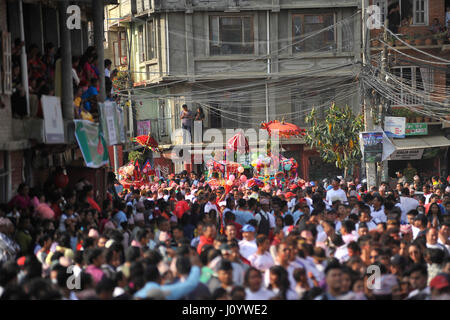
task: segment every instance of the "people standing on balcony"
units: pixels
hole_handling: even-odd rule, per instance
[[[36,44],[32,44],[29,49],[28,60],[28,73],[30,78],[34,78],[37,79],[45,77],[46,66],[43,62],[41,58],[41,54],[37,45]]]
[[[433,34],[442,32],[444,29],[442,25],[440,23],[438,18],[436,18],[433,20],[433,24],[430,26],[430,30]]]
[[[389,9],[388,18],[388,28],[395,34],[399,33],[398,32],[398,28],[401,22],[400,9],[398,2],[397,2]]]
[[[188,107],[185,103],[182,107],[182,109],[183,109],[180,114],[180,118],[182,121],[182,129],[186,131],[183,131],[183,143],[190,143],[191,141],[192,125],[192,121],[193,117],[192,113],[188,108]],[[189,140],[188,142],[188,137],[186,136],[189,136]]]
[[[73,56],[72,59],[72,75],[73,83],[74,87],[78,87],[78,86],[80,83],[80,78],[79,78],[77,70],[79,65],[80,59],[79,57],[75,56]]]
[[[197,142],[202,142],[203,132],[203,122],[205,118],[205,115],[203,111],[203,108],[199,106],[197,109],[197,111],[194,118],[194,142],[199,143]]]
[[[46,44],[45,49],[45,53],[43,57],[42,56],[42,61],[46,66],[46,76],[44,76],[48,79],[54,79],[55,75],[55,64],[57,56],[56,55],[56,48],[52,42]]]
[[[446,27],[448,31],[450,27],[450,6],[447,6],[446,10],[445,21],[445,25]]]

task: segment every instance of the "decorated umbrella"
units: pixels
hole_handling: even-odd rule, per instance
[[[261,124],[261,128],[264,129],[268,131],[269,136],[271,136],[273,131],[278,131],[278,133],[279,137],[288,138],[295,136],[304,136],[306,133],[305,129],[302,129],[296,125],[291,123],[285,122],[283,119],[281,122],[277,120],[274,120],[269,122],[263,123]]]
[[[264,187],[264,182],[256,178],[253,178],[249,180],[248,179],[247,186],[251,188],[252,187],[256,185],[257,186],[261,188]]]
[[[137,143],[145,147],[146,147],[155,152],[159,152],[163,151],[159,148],[159,145],[157,141],[152,137],[151,137],[150,133],[147,135],[143,135],[135,137],[132,141]]]
[[[230,149],[235,152],[244,153],[249,153],[249,145],[248,140],[245,136],[242,131],[239,131],[238,133],[234,135],[231,139],[228,140],[227,144],[227,148]]]

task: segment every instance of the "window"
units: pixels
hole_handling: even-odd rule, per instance
[[[139,62],[141,63],[145,61],[144,36],[144,26],[142,25],[138,27],[138,48]]]
[[[118,31],[118,40],[113,42],[114,52],[114,63],[116,66],[121,65],[126,65],[127,63],[127,37],[126,32],[122,31]]]
[[[393,106],[415,105],[419,105],[423,104],[424,100],[422,95],[431,93],[433,85],[433,81],[434,73],[432,69],[426,68],[413,67],[407,66],[409,67],[393,67],[393,74],[398,77],[400,81],[404,83],[404,86],[400,86],[397,90],[397,95],[394,99]],[[411,89],[404,87],[406,86],[411,87]],[[414,94],[415,90],[419,93]]]
[[[254,54],[254,49],[253,22],[253,17],[232,17],[210,16],[210,54],[213,55],[249,54]]]
[[[322,32],[317,33],[317,32],[334,24],[334,13],[327,13],[325,14],[294,14],[292,18],[293,24],[293,52],[327,51],[336,49],[336,45],[335,28],[331,28]]]
[[[156,58],[155,49],[156,48],[155,37],[154,22],[155,21],[151,20],[146,23],[146,34],[147,36],[146,41],[147,39],[146,48],[146,60],[151,60]]]
[[[427,25],[428,23],[428,0],[414,0],[414,6],[413,10],[414,24],[417,25]]]
[[[3,32],[2,37],[2,53],[3,61],[2,59],[3,78],[0,82],[0,86],[3,81],[3,93],[8,95],[12,94],[12,69],[11,62],[12,64],[11,57],[11,33],[7,32]],[[1,87],[0,90],[1,93]]]

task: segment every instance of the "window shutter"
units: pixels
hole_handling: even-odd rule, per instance
[[[3,93],[6,94],[11,95],[12,93],[12,82],[11,49],[11,34],[8,32],[3,32],[2,37],[3,59]]]

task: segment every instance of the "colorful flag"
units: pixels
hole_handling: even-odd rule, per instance
[[[106,143],[104,139],[98,123],[95,123],[88,120],[74,120],[75,126],[75,135],[87,167],[94,168],[99,168],[109,163],[109,158],[108,149]]]

